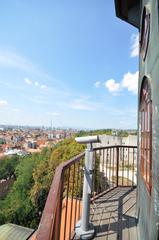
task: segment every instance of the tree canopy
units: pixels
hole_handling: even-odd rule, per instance
[[[15,180],[13,185],[10,191],[7,196],[4,200],[0,200],[0,224],[3,224],[9,222],[33,228],[37,227],[42,213],[52,180],[53,179],[56,167],[61,163],[68,160],[83,151],[85,147],[82,145],[78,144],[72,139],[67,139],[62,142],[58,143],[53,149],[49,148],[45,148],[41,153],[36,153],[29,156],[19,158],[18,162],[14,165],[14,170]],[[14,156],[11,161],[15,161]],[[3,169],[5,166],[2,165]]]

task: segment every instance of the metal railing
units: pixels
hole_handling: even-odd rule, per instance
[[[55,174],[50,190],[45,206],[39,226],[37,233],[36,240],[56,240],[58,239],[63,240],[72,239],[74,238],[75,228],[77,221],[81,218],[82,205],[83,181],[84,159],[85,153],[81,153],[81,154],[70,160],[65,163],[61,164],[56,170]],[[117,146],[101,147],[92,149],[94,153],[93,158],[93,177],[92,196],[91,201],[92,201],[111,189],[120,186],[135,186],[137,182],[136,178],[137,166],[137,146],[119,146],[115,145]]]
[[[137,184],[137,147],[135,146],[110,146],[108,147],[104,147],[94,148],[95,160],[94,174],[93,193],[94,195],[98,195],[108,189],[120,186],[133,186]]]

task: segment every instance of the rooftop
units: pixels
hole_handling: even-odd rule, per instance
[[[24,227],[13,224],[9,224],[11,223],[0,226],[0,240],[9,240],[7,239],[16,240],[25,240],[32,234],[34,230],[32,229],[31,229]]]

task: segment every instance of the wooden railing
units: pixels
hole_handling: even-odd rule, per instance
[[[83,182],[84,159],[85,153],[82,153],[74,158],[60,165],[56,170],[55,174],[50,190],[36,235],[36,240],[64,240],[73,239],[74,237],[76,222],[80,219],[82,206]],[[108,147],[101,147],[93,149],[94,153],[93,164],[93,178],[92,201],[96,198],[100,196],[104,193],[112,188],[120,186],[135,186],[137,181],[136,177],[137,153],[137,146],[110,146]]]

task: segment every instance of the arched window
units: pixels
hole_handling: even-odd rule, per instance
[[[140,138],[141,136],[140,143],[140,168],[141,174],[144,180],[146,185],[149,192],[151,192],[151,185],[152,179],[151,181],[152,176],[151,171],[152,173],[152,106],[151,91],[149,82],[147,78],[146,77],[143,81],[140,94]]]

